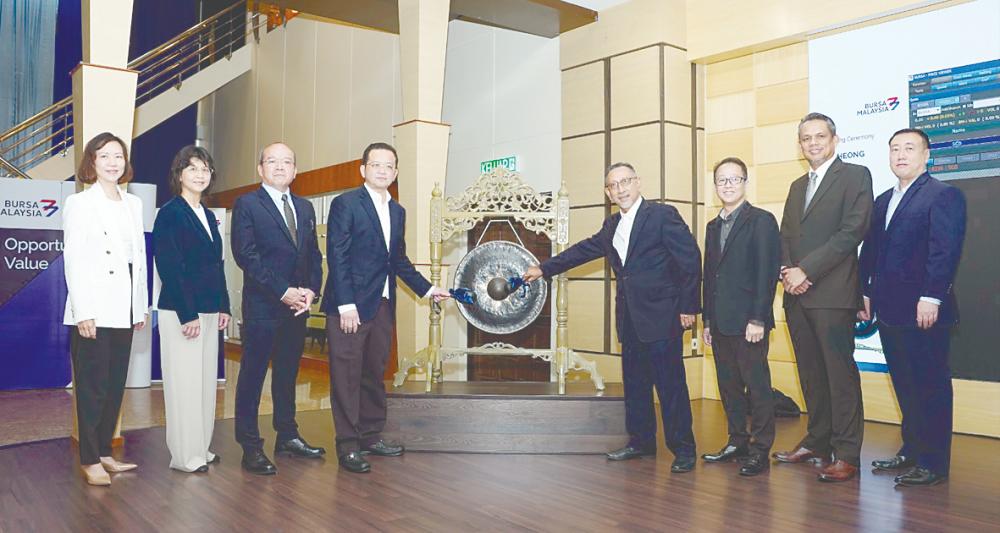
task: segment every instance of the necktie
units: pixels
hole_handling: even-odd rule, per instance
[[[804,210],[808,208],[814,195],[816,191],[817,185],[818,175],[816,172],[810,171],[808,177],[808,184],[805,199]]]
[[[297,228],[293,210],[289,202],[287,194],[282,194],[282,200],[285,220],[292,239],[293,243],[297,245]]]

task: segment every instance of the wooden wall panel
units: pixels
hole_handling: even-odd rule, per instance
[[[670,124],[665,124],[665,198],[681,200],[689,200],[693,198],[692,174],[693,168],[692,163],[691,128]]]
[[[599,280],[569,280],[568,285],[568,291],[570,304],[568,325],[569,335],[569,343],[572,348],[598,352],[604,351],[604,293],[604,283]]]
[[[567,137],[604,130],[604,71],[602,63],[594,63],[563,71],[562,76],[562,136]]]
[[[711,64],[706,66],[706,94],[709,99],[733,93],[749,91],[754,88],[754,64],[752,55],[749,55]]]
[[[658,103],[660,99],[660,68],[659,47],[654,46],[611,58],[611,127],[615,128],[659,120],[660,114]]]
[[[641,180],[642,194],[647,198],[658,198],[660,193],[660,128],[658,123],[644,126],[640,126],[613,131],[611,139],[611,162],[628,162],[632,164]]]
[[[766,126],[760,126],[755,129],[755,164],[759,165],[769,163],[792,161],[798,160],[801,154],[797,139],[798,120]]]
[[[664,107],[666,120],[682,124],[691,125],[691,96],[692,85],[691,80],[692,70],[684,52],[673,47],[664,47]]]
[[[562,174],[570,195],[570,206],[603,204],[606,198],[603,187],[604,153],[605,135],[601,133],[569,139],[562,141]]]
[[[801,158],[796,160],[765,164],[758,164],[755,168],[756,193],[753,200],[755,204],[770,203],[779,203],[783,206],[792,182],[807,172],[808,164]]]
[[[797,122],[808,113],[809,104],[808,99],[808,80],[798,80],[764,87],[756,89],[756,117],[757,125],[760,126],[792,121]]]
[[[715,133],[710,130],[706,130],[707,135],[706,156],[706,167],[710,169],[717,162],[726,157],[733,156],[740,157],[749,167],[754,165],[754,132],[752,128],[744,129]],[[709,178],[706,173],[706,180]]]
[[[715,133],[746,128],[752,128],[755,124],[755,107],[754,92],[752,90],[728,94],[708,99],[706,107],[706,130],[711,133]]]
[[[761,87],[793,81],[808,79],[808,43],[802,42],[753,54],[755,86]]]

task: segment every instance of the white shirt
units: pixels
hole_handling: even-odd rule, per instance
[[[625,264],[630,237],[636,214],[643,200],[641,195],[628,211],[621,212],[621,218],[616,228],[613,238],[613,245],[622,261],[623,266]]]
[[[295,219],[295,227],[298,228],[298,219],[294,204],[291,195],[290,190],[287,190],[283,193],[272,187],[264,183],[261,184],[263,188],[271,198],[275,204],[278,211],[285,220],[286,226],[289,224],[285,216],[284,204],[282,200],[283,195],[288,195],[288,203],[291,207],[292,212]]]
[[[201,222],[205,229],[207,233],[210,240],[213,240],[211,231],[207,217],[205,206],[200,205],[193,209],[196,215]]]
[[[118,241],[125,256],[131,265],[133,254],[133,225],[128,203],[125,199],[123,194],[119,201],[112,200],[103,195],[100,197],[104,198],[108,205],[107,209],[113,215],[114,223],[107,229],[113,234],[109,237]]]
[[[835,155],[820,165],[820,167],[814,170],[810,167],[810,171],[815,173],[817,176],[815,186],[814,194],[818,189],[827,172],[832,164],[837,158]]]
[[[373,189],[366,182],[363,186],[368,193],[372,200],[379,220],[387,252],[391,253],[389,249],[391,233],[391,224],[389,206],[390,194],[386,191],[380,192]],[[356,305],[352,303],[338,306],[338,312],[341,314],[347,312],[356,310]],[[384,298],[389,299],[389,277],[387,276],[383,287],[382,296]],[[436,287],[432,286],[424,296],[426,298],[432,294]]]
[[[892,194],[887,207],[886,218],[884,229],[887,229],[893,215],[905,193],[916,180],[912,180],[905,188],[901,189],[898,181],[896,186],[892,188]]]

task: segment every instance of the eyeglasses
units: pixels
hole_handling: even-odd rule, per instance
[[[634,183],[638,180],[638,176],[630,176],[617,181],[607,184],[606,187],[609,191],[622,190],[622,191],[627,189]]]
[[[385,163],[370,161],[366,165],[374,169],[384,169],[391,172],[395,170],[395,164],[391,163]]]
[[[748,178],[741,176],[733,176],[729,177],[717,178],[715,181],[715,186],[736,185],[746,181]]]
[[[294,160],[290,159],[282,159],[268,158],[262,161],[264,166],[277,166],[280,162],[283,166],[287,166],[289,167],[294,166]]]

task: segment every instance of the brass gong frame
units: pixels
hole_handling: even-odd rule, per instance
[[[560,253],[567,248],[569,237],[569,196],[564,182],[556,196],[541,194],[522,181],[519,174],[499,166],[489,173],[483,174],[459,196],[445,198],[439,185],[435,184],[430,202],[430,281],[434,286],[442,287],[442,256],[443,242],[459,232],[466,232],[487,217],[510,217],[523,225],[527,230],[545,234],[552,241],[554,254]],[[484,354],[522,355],[549,361],[556,365],[559,394],[565,394],[566,376],[569,371],[588,371],[597,390],[604,390],[604,383],[595,362],[584,358],[571,349],[568,342],[568,293],[566,275],[562,274],[555,277],[551,289],[554,293],[556,325],[555,344],[551,349],[529,349],[498,342],[478,347],[442,347],[442,306],[432,304],[429,319],[428,346],[411,356],[400,358],[397,372],[394,376],[394,386],[401,386],[412,369],[426,373],[425,392],[431,392],[432,384],[442,382],[442,361],[468,353]]]

